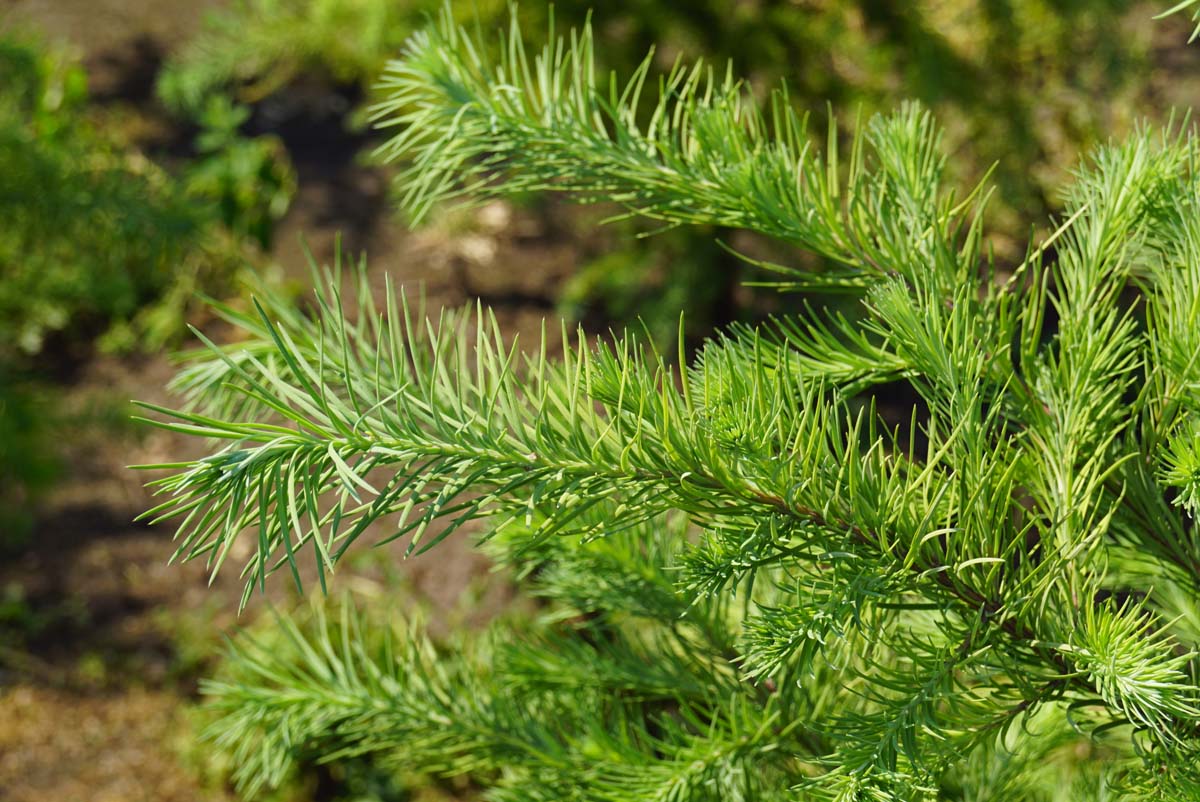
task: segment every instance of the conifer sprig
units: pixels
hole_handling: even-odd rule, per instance
[[[606,200],[670,225],[707,224],[751,230],[812,250],[833,262],[819,274],[780,267],[784,287],[855,288],[894,271],[924,271],[933,264],[961,281],[963,263],[946,250],[943,234],[971,224],[965,215],[983,201],[976,192],[957,204],[941,193],[944,157],[939,152],[940,133],[928,112],[911,103],[895,115],[871,120],[853,146],[846,166],[838,156],[836,131],[831,121],[825,155],[820,154],[809,137],[807,120],[796,113],[783,90],[773,93],[763,111],[727,68],[722,74],[702,64],[677,66],[657,82],[657,96],[648,115],[641,108],[654,85],[651,53],[626,83],[597,74],[590,26],[564,40],[551,36],[543,49],[531,53],[515,21],[494,62],[486,58],[484,43],[464,32],[445,11],[436,23],[410,39],[403,58],[390,64],[380,83],[381,99],[374,111],[380,126],[403,129],[379,150],[383,159],[405,162],[399,181],[404,204],[418,221],[436,202],[502,193],[549,190],[569,192],[584,201]]]
[[[1059,781],[1038,772],[1051,755],[1077,799],[1188,799],[1200,746],[1200,546],[1192,516],[1200,499],[1197,179],[1194,136],[1185,131],[1147,132],[1101,149],[1077,173],[1055,233],[1001,281],[982,249],[982,187],[958,204],[942,185],[937,126],[916,106],[868,122],[847,164],[813,146],[782,94],[761,113],[733,80],[677,67],[643,116],[650,61],[627,84],[596,78],[587,30],[531,56],[514,28],[492,61],[480,43],[443,18],[392,67],[379,113],[404,128],[386,154],[405,161],[406,200],[419,217],[436,200],[548,188],[623,203],[632,212],[674,224],[708,223],[747,228],[814,251],[831,262],[810,275],[788,269],[791,285],[861,294],[855,321],[818,308],[759,327],[735,326],[677,365],[628,337],[509,343],[482,308],[428,322],[389,289],[382,309],[364,288],[345,294],[338,269],[322,279],[313,319],[268,294],[250,312],[222,311],[247,337],[231,346],[208,344],[180,375],[186,410],[152,409],[161,425],[217,442],[212,456],[172,465],[153,485],[169,499],[146,515],[181,519],[179,556],[221,566],[239,536],[257,540],[246,569],[247,593],[284,565],[300,581],[299,559],[311,548],[322,580],[355,541],[407,538],[420,551],[473,521],[481,521],[492,552],[548,601],[523,644],[505,627],[490,642],[433,658],[425,646],[372,647],[375,626],[282,625],[289,649],[243,647],[232,660],[236,679],[211,687],[247,784],[274,783],[303,755],[381,754],[433,773],[474,773],[503,799],[812,799],[1061,798]],[[901,381],[921,398],[906,427],[887,428],[876,408],[884,384]]]

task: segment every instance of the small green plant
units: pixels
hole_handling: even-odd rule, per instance
[[[206,687],[221,720],[212,731],[249,791],[284,780],[297,760],[371,755],[428,774],[469,775],[497,800],[1195,800],[1200,794],[1200,541],[1195,524],[1200,407],[1200,140],[1186,130],[1148,131],[1098,149],[1073,177],[1062,219],[1013,271],[998,272],[985,249],[986,184],[961,194],[946,186],[939,128],[919,105],[869,119],[845,155],[832,126],[822,154],[783,93],[761,110],[733,78],[682,65],[656,83],[648,60],[625,84],[595,71],[589,29],[530,54],[514,25],[495,59],[447,16],[413,40],[386,76],[379,118],[400,129],[386,153],[408,165],[399,176],[407,205],[418,215],[438,201],[543,189],[614,202],[664,224],[744,228],[825,257],[814,267],[772,266],[779,288],[855,296],[861,317],[852,322],[822,306],[755,328],[737,325],[678,362],[618,337],[594,345],[565,335],[522,347],[504,340],[486,310],[426,321],[390,291],[379,309],[361,281],[353,292],[335,268],[318,294],[315,320],[266,295],[252,313],[220,309],[247,337],[199,352],[178,379],[189,409],[150,408],[165,426],[221,445],[152,482],[167,497],[148,517],[180,517],[179,556],[221,568],[239,537],[252,537],[246,594],[283,568],[300,583],[300,560],[315,562],[321,585],[356,541],[405,539],[420,553],[469,523],[484,528],[491,552],[546,601],[542,617],[441,651],[406,623],[381,626],[345,610],[306,629],[283,619],[277,640],[236,642],[227,678]],[[883,417],[897,383],[917,397],[893,427]],[[644,117],[640,99],[657,84],[660,91]]]
[[[196,140],[199,159],[189,165],[184,176],[184,185],[188,194],[216,204],[221,222],[235,235],[252,238],[263,250],[270,247],[275,225],[285,214],[296,191],[296,177],[282,143],[272,136],[243,137],[239,130],[249,117],[250,109],[233,103],[225,95],[213,95],[208,100],[199,120],[202,129]]]
[[[69,328],[83,333],[129,317],[170,280],[171,268],[198,235],[203,223],[160,171],[148,163],[116,149],[93,129],[81,111],[86,97],[84,74],[66,60],[32,41],[7,37],[0,39],[0,171],[5,177],[5,189],[0,194],[0,264],[5,272],[0,287],[0,358],[39,352],[46,337]]]

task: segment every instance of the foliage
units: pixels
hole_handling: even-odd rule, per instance
[[[203,223],[164,174],[144,160],[118,150],[92,129],[83,116],[82,104],[86,97],[82,73],[59,57],[21,39],[5,38],[0,45],[0,171],[7,177],[0,202],[0,262],[4,267],[4,281],[0,285],[0,357],[39,352],[47,335],[69,328],[79,331],[98,328],[128,317],[170,281],[171,269],[201,233]]]
[[[200,158],[188,166],[184,179],[186,190],[190,195],[216,203],[222,224],[237,235],[250,237],[265,249],[270,247],[274,226],[285,214],[296,191],[296,177],[281,142],[276,137],[264,136],[249,138],[240,135],[239,129],[251,112],[243,106],[236,105],[223,95],[210,96],[199,121],[202,127],[196,143]]]
[[[799,3],[789,0],[731,4],[722,0],[624,0],[606,3],[597,33],[601,65],[628,73],[656,43],[654,65],[667,68],[679,52],[701,53],[719,65],[732,58],[735,71],[750,76],[760,93],[786,79],[793,104],[823,117],[826,102],[870,116],[912,96],[929,106],[945,124],[952,179],[972,184],[993,171],[992,243],[1004,261],[1016,262],[1028,227],[1058,208],[1054,193],[1081,152],[1116,132],[1127,132],[1136,116],[1158,114],[1165,98],[1151,61],[1150,12],[1141,0],[1048,3],[1044,0],[879,2]],[[255,102],[291,83],[322,82],[365,88],[375,81],[394,52],[437,5],[433,0],[243,0],[211,15],[202,35],[165,69],[160,94],[175,108],[196,115],[210,95],[229,92],[243,102]],[[640,316],[655,333],[674,329],[675,311],[655,302],[664,271],[694,320],[729,318],[719,297],[728,283],[728,262],[709,236],[688,232],[668,241],[629,238],[565,291],[564,311],[608,310]],[[579,0],[561,0],[555,4],[526,4],[519,11],[526,30],[544,30],[551,17],[581,25],[593,4]],[[454,3],[457,20],[485,31],[504,27],[504,2]],[[620,284],[594,280],[607,268],[623,269],[629,280]],[[685,271],[674,258],[677,249],[695,257]],[[485,51],[495,44],[490,35],[483,40]]]
[[[366,625],[348,611],[306,630],[283,619],[272,645],[235,643],[230,677],[207,687],[222,720],[213,730],[249,790],[280,781],[298,758],[375,755],[430,774],[470,775],[497,800],[645,800],[1194,799],[1200,791],[1200,541],[1189,509],[1196,501],[1200,186],[1193,133],[1146,130],[1098,149],[1076,173],[1055,230],[1012,272],[999,273],[985,251],[986,184],[962,195],[947,186],[940,129],[917,104],[866,121],[845,158],[833,127],[822,154],[783,93],[759,107],[736,80],[696,66],[651,81],[649,60],[623,85],[595,71],[588,29],[530,54],[514,25],[496,59],[445,16],[389,68],[380,115],[401,128],[387,152],[405,160],[405,200],[418,215],[436,201],[546,189],[619,202],[631,213],[667,224],[744,228],[825,257],[822,265],[770,265],[780,289],[851,295],[860,305],[857,326],[825,308],[713,337],[689,364],[641,348],[628,338],[547,337],[529,349],[505,341],[484,309],[427,321],[388,288],[382,309],[334,269],[318,294],[315,320],[268,294],[251,313],[220,307],[246,339],[197,352],[178,380],[187,409],[148,407],[163,426],[210,442],[209,455],[166,465],[152,519],[181,516],[178,556],[221,568],[239,538],[251,537],[246,594],[284,567],[300,582],[300,559],[312,559],[322,584],[354,542],[405,539],[419,553],[467,525],[484,527],[494,554],[546,600],[545,618],[527,630],[511,625],[442,653],[408,625]],[[887,390],[900,382],[919,399],[893,428]]]
[[[248,102],[263,98],[303,74],[315,74],[343,84],[368,84],[421,18],[422,4],[387,0],[239,0],[228,8],[207,14],[203,31],[166,67],[159,80],[159,94],[171,108],[188,115],[202,112],[211,97],[233,90],[240,100]]]
[[[183,310],[198,287],[220,287],[247,256],[242,239],[250,235],[264,245],[294,192],[295,178],[279,145],[269,138],[243,139],[237,135],[238,113],[216,98],[204,118],[197,146],[203,158],[187,167],[181,181],[89,121],[85,75],[72,61],[34,38],[0,37],[0,168],[7,180],[0,198],[0,262],[5,272],[0,287],[0,360],[22,359],[40,352],[47,337],[59,334],[68,341],[106,331],[106,345],[117,348],[161,346],[181,330]]]
[[[242,140],[214,114],[200,142],[206,158],[188,169],[185,180],[177,179],[90,120],[85,73],[70,59],[31,36],[8,33],[0,36],[0,189],[0,544],[18,544],[31,523],[31,503],[52,482],[58,460],[53,431],[62,417],[44,380],[95,345],[110,350],[159,348],[181,334],[184,316],[198,290],[221,291],[246,259],[245,235],[268,239],[271,225],[286,206],[294,183],[289,169],[268,140]]]
[[[29,510],[30,498],[49,485],[57,473],[58,464],[57,455],[46,447],[49,431],[45,400],[36,386],[31,386],[27,379],[0,363],[0,553],[23,542],[28,535],[32,522]]]

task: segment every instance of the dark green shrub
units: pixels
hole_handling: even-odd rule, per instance
[[[47,336],[65,331],[94,336],[113,324],[128,319],[169,285],[178,268],[207,232],[208,214],[195,208],[163,172],[144,159],[114,147],[88,123],[82,107],[86,97],[82,72],[30,41],[0,38],[0,173],[6,178],[0,196],[0,360],[39,352]]]
[[[263,249],[270,248],[275,225],[285,214],[296,191],[296,178],[281,142],[273,136],[243,137],[238,130],[249,118],[249,109],[233,103],[224,95],[212,95],[199,118],[202,129],[195,142],[200,157],[185,170],[184,185],[188,194],[216,204],[221,222],[236,235],[250,237]]]

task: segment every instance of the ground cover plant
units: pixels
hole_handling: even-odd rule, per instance
[[[247,596],[280,569],[297,581],[312,565],[325,588],[338,561],[357,541],[405,539],[421,553],[468,524],[486,528],[486,547],[545,601],[537,621],[506,621],[449,649],[436,649],[413,623],[344,607],[306,627],[283,617],[273,633],[235,640],[227,673],[206,687],[219,718],[211,730],[250,792],[281,782],[298,760],[372,756],[427,775],[468,775],[495,800],[629,800],[1196,799],[1200,793],[1200,545],[1193,519],[1200,502],[1200,180],[1196,139],[1187,126],[1142,131],[1094,151],[1065,190],[1065,213],[1012,269],[999,270],[986,249],[987,183],[961,193],[946,184],[940,132],[931,114],[916,104],[865,121],[847,153],[833,130],[820,150],[782,92],[761,108],[723,72],[682,66],[655,80],[648,61],[625,83],[596,72],[587,28],[531,54],[514,24],[494,57],[447,16],[412,40],[384,78],[378,119],[399,129],[385,154],[405,165],[398,180],[406,205],[417,217],[433,203],[541,189],[612,202],[663,224],[745,228],[822,257],[819,263],[761,265],[778,288],[858,299],[860,317],[850,320],[815,302],[807,314],[719,333],[693,358],[648,351],[635,336],[588,339],[550,332],[542,343],[507,343],[485,309],[429,319],[390,288],[380,299],[336,268],[322,280],[313,319],[266,292],[251,311],[219,308],[245,338],[198,351],[177,379],[185,409],[148,408],[160,425],[213,442],[208,456],[166,465],[151,518],[181,517],[178,555],[221,569],[239,539],[248,538]],[[882,408],[898,385],[916,395],[900,426],[886,423]],[[658,91],[650,115],[638,114],[641,97]]]

